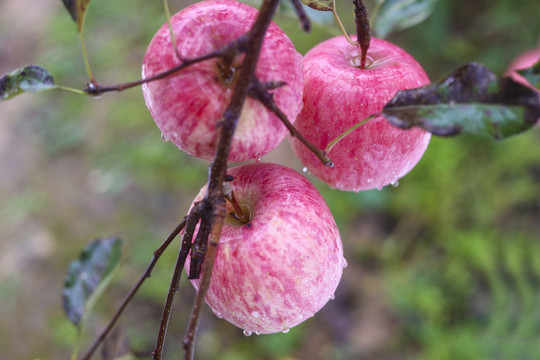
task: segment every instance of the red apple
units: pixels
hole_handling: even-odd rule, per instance
[[[518,56],[517,58],[512,61],[505,73],[506,76],[510,76],[516,81],[536,90],[540,92],[540,91],[531,85],[523,76],[519,74],[516,70],[521,70],[532,66],[540,60],[540,48],[535,49],[527,51]]]
[[[222,231],[206,301],[216,315],[245,330],[246,334],[284,332],[312,316],[332,298],[340,280],[345,263],[339,232],[331,213],[324,200],[313,185],[303,176],[285,166],[267,163],[254,163],[230,169],[227,173],[235,178],[230,184],[238,203],[249,212],[250,221],[244,224],[231,215],[226,218]],[[194,201],[200,201],[206,192],[205,186]],[[192,280],[193,285],[198,289],[199,280]],[[229,213],[235,211],[228,205]]]
[[[230,100],[236,79],[226,75],[220,67],[223,63],[214,58],[191,66],[164,79],[143,84],[143,92],[147,107],[163,135],[181,149],[194,156],[209,160],[214,157],[219,133],[217,124]],[[171,18],[179,54],[183,58],[192,58],[209,53],[227,44],[248,32],[258,13],[257,9],[233,0],[211,0],[197,3],[186,8]],[[260,81],[285,81],[286,85],[273,91],[275,103],[293,122],[301,108],[301,99],[303,87],[302,59],[287,35],[273,22],[267,30],[256,71],[256,75]],[[283,139],[288,132],[277,117],[271,113],[258,101],[248,98],[243,109],[232,144],[229,161],[242,161],[258,158],[275,148]],[[145,54],[142,69],[142,78],[148,78],[180,64],[172,45],[168,25],[164,24],[153,38]],[[242,58],[234,60],[234,70],[242,64]]]
[[[330,39],[318,45],[308,52],[304,58],[305,82],[303,98],[304,106],[296,121],[296,128],[313,144],[323,149],[333,140],[345,131],[373,114],[379,113],[384,105],[395,95],[398,90],[420,87],[429,83],[429,79],[422,67],[408,54],[397,46],[383,40],[373,38],[368,52],[365,69],[360,68],[360,49],[351,45],[342,36]],[[358,191],[379,188],[396,182],[413,168],[420,159],[428,146],[431,134],[420,129],[402,130],[393,126],[380,115],[358,128],[335,145],[329,154],[334,163],[334,168],[326,167],[303,145],[295,139],[291,139],[295,153],[312,174],[324,181],[331,187],[343,190]]]

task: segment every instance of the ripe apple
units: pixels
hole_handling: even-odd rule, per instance
[[[513,60],[509,66],[505,73],[506,76],[510,76],[516,81],[520,83],[536,90],[540,92],[540,91],[534,87],[521,75],[516,71],[530,67],[540,60],[540,48],[530,50],[523,53]]]
[[[372,38],[364,69],[360,68],[360,49],[351,45],[342,36],[330,39],[317,45],[304,56],[305,83],[303,98],[303,108],[297,119],[295,124],[300,133],[315,145],[323,149],[333,140],[345,131],[373,114],[379,113],[384,105],[395,95],[398,90],[420,87],[429,83],[429,79],[422,67],[406,52],[393,44],[376,38]],[[311,173],[325,182],[331,187],[343,190],[358,191],[379,188],[395,182],[409,172],[421,158],[428,145],[431,134],[420,129],[402,130],[393,126],[380,115],[352,132],[335,145],[329,154],[334,163],[334,168],[326,167],[304,146],[297,139],[291,138],[293,148],[298,157]]]
[[[285,166],[267,163],[253,163],[230,169],[227,173],[235,178],[231,183],[235,197],[242,208],[249,213],[249,221],[243,224],[232,215],[228,215],[223,226],[206,301],[216,315],[245,330],[245,334],[284,332],[312,316],[332,298],[340,280],[345,263],[339,232],[331,213],[324,200],[313,185],[303,176]],[[206,192],[205,186],[194,201],[200,201]],[[192,280],[193,285],[198,289],[199,280]],[[227,204],[229,213],[234,213],[233,207]],[[189,260],[185,265],[189,270]]]
[[[146,104],[157,125],[161,130],[164,138],[169,140],[181,149],[194,156],[209,160],[214,157],[219,134],[218,122],[230,100],[236,81],[235,72],[242,64],[243,55],[233,60],[233,68],[226,69],[222,60],[212,59],[195,64],[166,78],[144,84],[142,88]],[[193,58],[207,54],[229,43],[248,32],[258,13],[256,9],[234,0],[210,0],[197,3],[182,10],[171,18],[172,25],[176,40],[178,52],[181,58]],[[303,84],[302,59],[287,35],[273,22],[267,30],[255,74],[260,81],[285,81],[286,85],[273,91],[275,102],[291,121],[295,119],[301,108]],[[271,113],[258,101],[248,98],[245,102],[232,144],[229,161],[242,161],[258,158],[275,148],[288,132],[278,117]],[[168,25],[164,24],[153,38],[145,54],[142,67],[142,78],[147,78],[179,65],[181,61],[177,57],[171,41]]]

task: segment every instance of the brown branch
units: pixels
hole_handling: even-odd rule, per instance
[[[155,249],[153,258],[147,267],[145,271],[137,283],[124,299],[106,328],[102,332],[94,342],[82,359],[83,360],[89,360],[97,349],[105,340],[121,315],[134,296],[147,278],[149,278],[154,267],[163,253],[170,244],[183,229],[186,224],[186,218],[184,218],[162,244],[156,251]]]
[[[171,281],[167,297],[163,311],[156,344],[152,354],[153,359],[161,359],[166,335],[171,312],[172,304],[175,296],[178,289],[182,271],[191,247],[192,241],[196,226],[200,219],[200,202],[194,204],[192,209],[187,217],[187,220],[181,246]]]
[[[279,4],[279,0],[265,0],[261,6],[258,16],[249,32],[244,37],[246,46],[245,51],[246,55],[238,76],[238,81],[236,85],[230,102],[220,122],[222,128],[216,155],[211,165],[207,193],[203,201],[207,202],[206,210],[209,216],[202,216],[203,221],[210,221],[211,229],[207,252],[204,261],[202,274],[196,298],[193,306],[184,341],[185,359],[189,360],[193,359],[196,333],[205,297],[209,287],[215,257],[224,219],[226,215],[223,185],[226,176],[227,162],[232,140],[243,105],[247,96],[249,87],[255,76],[255,70],[265,34]]]
[[[215,210],[214,219],[211,220],[213,224],[212,227],[209,241],[209,245],[204,260],[204,268],[200,282],[199,287],[190,317],[189,322],[184,339],[185,360],[192,360],[194,356],[195,338],[199,321],[207,291],[210,285],[211,275],[219,242],[223,220],[226,215],[225,207],[223,203]]]
[[[267,91],[268,87],[263,83],[255,81],[249,89],[249,96],[259,101],[269,110],[276,114],[287,128],[292,136],[297,138],[301,142],[312,152],[314,153],[325,166],[331,167],[335,166],[325,151],[318,148],[310,142],[301,134],[298,131],[279,107],[276,105],[272,94]]]
[[[309,33],[311,30],[311,26],[310,21],[308,17],[300,0],[291,0],[291,2],[296,13],[300,21],[300,23],[301,27],[304,32]]]
[[[131,82],[108,86],[103,86],[94,81],[89,82],[83,91],[92,96],[99,96],[106,92],[121,91],[153,81],[165,78],[194,64],[200,62],[213,58],[220,57],[227,59],[236,54],[243,51],[243,43],[244,39],[240,38],[214,51],[204,55],[190,59],[183,59],[182,63],[165,71],[150,77]]]

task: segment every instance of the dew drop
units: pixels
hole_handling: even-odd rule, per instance
[[[397,188],[399,186],[399,182],[396,180],[397,181],[392,181],[390,185],[395,188]]]
[[[167,138],[162,132],[161,137],[162,141],[166,141],[165,142],[169,140]]]
[[[287,333],[291,330],[288,328],[284,328],[282,331],[282,333],[286,334]]]
[[[383,190],[382,189],[382,186],[378,186],[375,188],[379,191]]]
[[[344,257],[343,260],[343,268],[346,268],[348,265],[348,263],[346,259]]]
[[[223,318],[221,314],[219,313],[215,313],[216,316],[220,319],[222,319]]]
[[[255,331],[256,336],[257,335],[260,335],[261,334],[260,331]]]
[[[303,167],[302,171],[303,173],[307,173],[308,172],[308,168],[307,167]]]
[[[248,337],[252,335],[252,332],[248,330],[244,330],[243,332],[244,336]]]
[[[335,298],[335,294],[331,294],[333,295],[330,295],[330,300],[334,300]]]

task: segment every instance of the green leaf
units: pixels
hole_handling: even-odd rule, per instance
[[[334,0],[302,0],[302,3],[311,8],[315,10],[322,11],[333,11],[334,7]]]
[[[454,70],[448,77],[439,83],[429,85],[415,89],[399,91],[396,95],[383,109],[382,113],[388,121],[399,128],[408,129],[414,126],[420,127],[438,136],[451,136],[463,133],[473,133],[490,135],[497,139],[507,137],[524,131],[532,127],[540,117],[540,93],[507,77],[499,79],[483,65],[471,63]]]
[[[520,74],[525,77],[526,80],[536,88],[540,90],[540,59],[536,64],[532,66],[532,67],[516,71]]]
[[[53,76],[44,68],[37,65],[31,65],[18,69],[10,73],[0,77],[0,101],[9,99],[24,92],[31,93],[55,88]]]
[[[113,270],[115,270],[119,262],[121,253],[122,240],[115,238],[101,238],[93,241],[85,247],[78,259],[72,262],[69,267],[65,281],[62,298],[65,312],[69,319],[75,324],[79,326],[86,312],[89,311],[93,304],[111,279]]]
[[[84,20],[88,6],[90,0],[61,0],[67,9],[74,21],[77,23],[78,31],[81,32],[83,26]]]
[[[377,37],[382,38],[387,37],[390,33],[406,29],[416,25],[428,18],[432,13],[438,0],[386,0],[382,6],[379,12],[374,25],[374,31]]]

